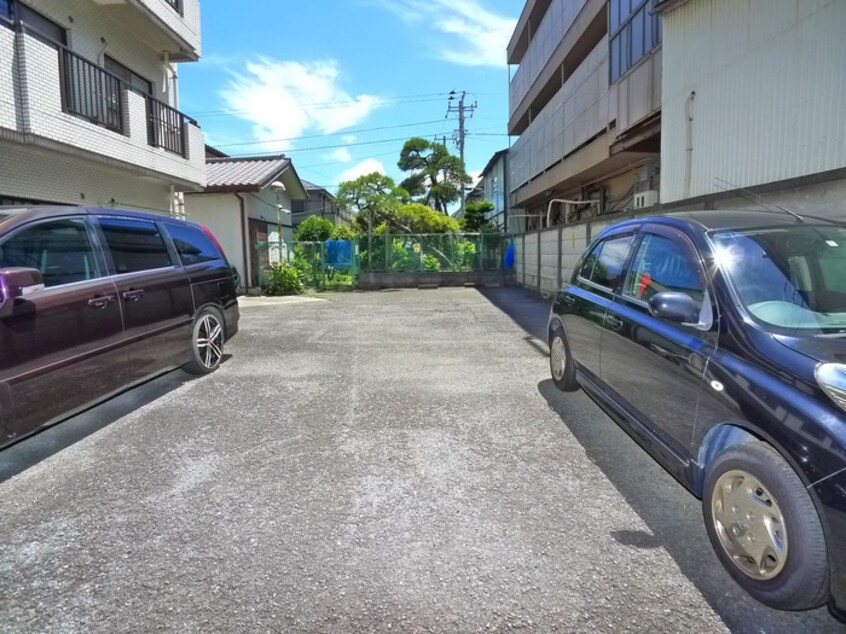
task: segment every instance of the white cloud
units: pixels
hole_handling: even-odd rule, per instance
[[[232,79],[228,87],[220,93],[225,105],[239,117],[252,123],[254,137],[269,151],[276,151],[294,146],[291,140],[312,129],[327,134],[334,133],[359,123],[364,120],[384,102],[380,97],[369,95],[351,96],[339,86],[341,72],[338,63],[333,60],[303,62],[262,59],[247,63],[246,74]]]
[[[385,174],[386,172],[383,164],[376,159],[370,158],[359,163],[340,174],[337,180],[338,183],[356,179],[361,176],[375,172]]]
[[[509,18],[498,15],[485,8],[480,0],[376,0],[379,6],[393,13],[407,23],[426,24],[446,37],[436,42],[436,56],[448,62],[468,66],[487,66],[502,67],[506,65],[506,49],[517,22],[517,18]]]
[[[336,161],[342,163],[348,163],[352,161],[352,156],[348,148],[342,147],[334,150],[327,155],[326,154],[326,158],[332,161]]]
[[[350,134],[351,135],[344,135],[342,138],[343,142],[347,144],[351,144],[355,142],[358,138],[354,135]]]

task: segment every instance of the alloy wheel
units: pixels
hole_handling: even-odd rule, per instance
[[[221,323],[213,314],[204,314],[199,322],[196,331],[196,344],[199,360],[206,368],[211,369],[216,368],[219,364],[222,358],[223,342],[223,332]]]

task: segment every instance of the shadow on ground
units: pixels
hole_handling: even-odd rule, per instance
[[[611,535],[619,543],[634,548],[664,548],[673,558],[681,571],[696,587],[713,609],[733,632],[777,633],[792,634],[796,632],[843,632],[843,626],[833,619],[825,608],[803,613],[789,613],[772,610],[758,603],[741,590],[723,569],[710,546],[703,522],[700,502],[678,483],[583,393],[561,393],[549,379],[538,383],[538,391],[578,441],[588,455],[648,527],[649,531],[613,531]],[[480,293],[507,315],[533,339],[545,341],[550,302],[537,294],[520,288],[481,289]]]
[[[0,483],[7,480],[108,426],[123,417],[163,396],[195,378],[182,370],[175,370],[125,392],[62,422],[55,424],[0,451]],[[225,354],[224,361],[230,356]]]

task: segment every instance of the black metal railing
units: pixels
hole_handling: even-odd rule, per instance
[[[147,96],[148,139],[151,146],[159,147],[187,158],[186,123],[197,125],[195,121],[176,109],[150,96]]]
[[[59,52],[63,110],[119,133],[124,133],[123,110],[123,83],[120,78],[64,47],[60,47]]]

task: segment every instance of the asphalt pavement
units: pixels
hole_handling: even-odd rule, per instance
[[[544,329],[548,304],[536,295],[513,288],[459,289],[334,294],[291,300],[244,300],[240,334],[226,345],[226,360],[217,373],[197,380],[175,371],[0,453],[0,630],[14,632],[512,632],[719,632],[782,633],[843,631],[824,609],[803,613],[778,613],[754,602],[723,572],[707,541],[699,504],[582,393],[559,394],[548,379]]]

